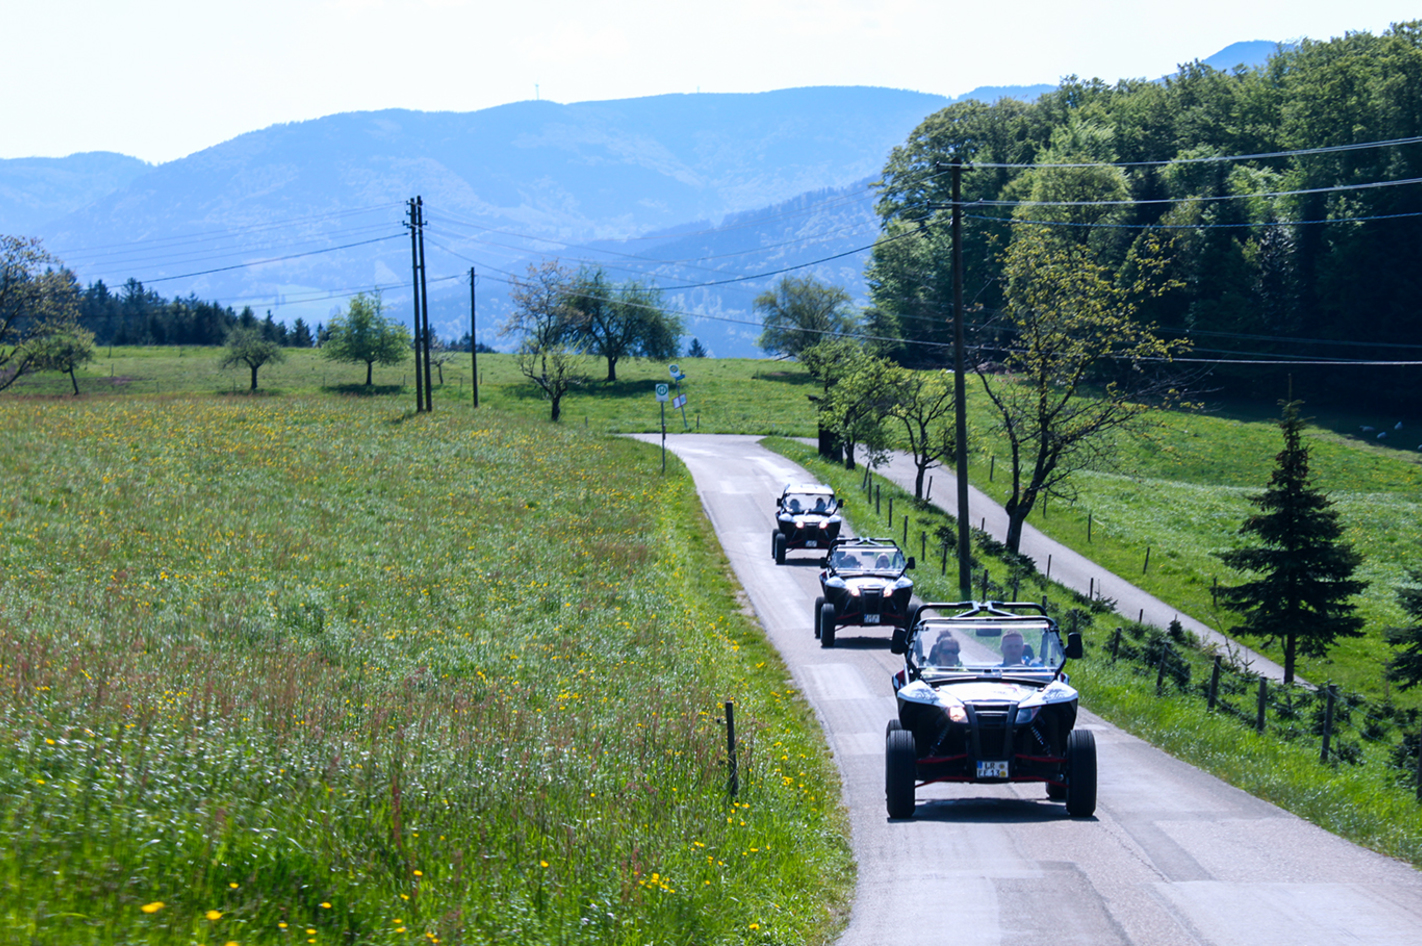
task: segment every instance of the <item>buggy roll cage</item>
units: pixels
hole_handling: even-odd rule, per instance
[[[937,620],[951,621],[972,619],[979,617],[990,617],[998,622],[1009,625],[1014,622],[1037,623],[1045,619],[1052,630],[1060,635],[1057,623],[1050,617],[1042,604],[1035,602],[974,601],[970,600],[953,602],[924,602],[917,608],[912,626],[895,629],[891,643],[891,653],[902,654],[907,652],[910,632],[923,620],[920,616],[924,610],[946,612],[957,610],[956,614],[949,614]],[[1080,631],[1070,631],[1067,636],[1063,652],[1065,659],[1082,659],[1083,647]]]

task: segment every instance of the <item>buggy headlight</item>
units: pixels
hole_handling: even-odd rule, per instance
[[[906,577],[901,577],[896,580],[894,588],[898,589],[911,588],[914,582]]]
[[[964,706],[960,701],[950,698],[944,700],[945,710],[951,722],[956,723],[965,723],[969,720]]]
[[[1019,707],[1016,713],[1015,720],[1015,725],[1025,725],[1032,722],[1041,709],[1040,705],[1024,706]]]

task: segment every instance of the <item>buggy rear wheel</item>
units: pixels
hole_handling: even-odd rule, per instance
[[[907,819],[912,817],[916,806],[915,797],[915,785],[917,773],[917,752],[912,731],[894,727],[892,722],[886,736],[886,805],[888,816],[893,819]]]
[[[1097,758],[1094,734],[1087,730],[1073,730],[1068,737],[1067,752],[1068,781],[1065,794],[1066,812],[1073,817],[1090,817],[1095,812],[1097,797]]]
[[[775,532],[773,539],[773,554],[776,564],[783,565],[786,559],[786,551],[787,543],[786,536],[780,532]]]

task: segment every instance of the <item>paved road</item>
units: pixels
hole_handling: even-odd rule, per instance
[[[1040,786],[933,786],[919,790],[916,818],[909,822],[889,822],[884,810],[883,727],[895,710],[889,678],[897,663],[887,649],[887,635],[842,628],[834,650],[821,649],[812,634],[811,609],[818,587],[814,558],[799,552],[779,568],[770,559],[773,498],[787,481],[808,478],[804,471],[747,436],[676,435],[668,443],[693,472],[705,509],[758,616],[817,713],[840,767],[859,871],[855,905],[840,946],[902,946],[906,943],[1002,944],[1319,946],[1358,943],[1412,946],[1422,941],[1422,874],[1409,866],[1363,850],[1160,752],[1086,712],[1080,723],[1097,735],[1100,774],[1099,807],[1094,819],[1068,820],[1061,806],[1047,801]]]

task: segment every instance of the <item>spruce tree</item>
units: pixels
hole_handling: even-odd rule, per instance
[[[1342,539],[1343,530],[1332,500],[1314,484],[1309,472],[1309,449],[1302,444],[1303,419],[1299,416],[1300,401],[1284,401],[1280,427],[1284,435],[1284,448],[1276,457],[1277,465],[1265,492],[1249,498],[1261,510],[1246,520],[1238,532],[1260,543],[1216,554],[1225,564],[1258,577],[1220,590],[1223,605],[1245,616],[1236,632],[1281,641],[1284,649],[1284,682],[1293,682],[1297,656],[1323,657],[1340,638],[1362,636],[1363,619],[1354,614],[1355,605],[1349,600],[1368,586],[1353,576],[1362,556]]]

